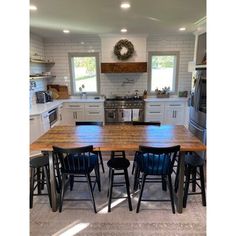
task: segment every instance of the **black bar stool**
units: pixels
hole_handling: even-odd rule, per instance
[[[33,206],[33,196],[44,195],[48,195],[49,199],[50,207],[51,205],[51,194],[50,190],[49,171],[49,160],[47,155],[43,155],[34,158],[30,160],[30,208],[34,207]],[[47,193],[42,193],[45,183],[47,186]],[[36,188],[38,189],[37,194],[34,193]]]
[[[188,154],[185,157],[185,173],[186,177],[184,189],[183,206],[185,208],[186,208],[188,195],[192,195],[201,194],[202,198],[202,205],[206,207],[206,200],[205,187],[204,168],[205,160],[193,152],[194,153]],[[189,192],[189,186],[191,182],[192,184],[192,192]],[[200,192],[196,192],[196,185],[198,186],[201,191]],[[200,180],[200,184],[199,186],[198,180]]]
[[[109,185],[108,194],[109,198],[108,203],[108,212],[112,211],[111,210],[111,203],[112,199],[118,199],[114,197],[112,197],[112,193],[113,187],[117,187],[122,186],[125,184],[126,185],[127,195],[128,196],[124,198],[128,198],[128,200],[129,210],[132,211],[132,207],[130,193],[130,188],[128,172],[127,170],[130,164],[129,160],[125,158],[125,152],[123,151],[112,151],[111,154],[111,158],[107,163],[108,168],[109,166]],[[114,182],[114,176],[118,176],[119,175],[123,175],[125,179],[125,183],[123,182]]]

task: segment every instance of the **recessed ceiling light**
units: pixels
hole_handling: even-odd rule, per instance
[[[122,33],[128,32],[126,31],[128,30],[124,28],[120,30]]]
[[[37,10],[37,7],[34,5],[30,5],[30,10],[35,11]]]
[[[126,2],[122,2],[124,3],[121,3],[120,7],[124,9],[126,9],[130,8],[130,3]]]
[[[70,31],[66,29],[62,31],[66,34],[70,33]]]
[[[181,27],[180,29],[179,27],[179,31],[185,31],[187,29],[185,27]]]

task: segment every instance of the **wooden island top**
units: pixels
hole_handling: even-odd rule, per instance
[[[125,124],[119,125],[106,125],[102,127],[98,126],[77,126],[67,125],[55,126],[29,146],[31,151],[39,150],[52,151],[52,146],[67,147],[77,147],[89,145],[93,145],[95,150],[106,151],[118,150],[133,151],[138,150],[139,146],[140,145],[160,147],[179,145],[181,146],[181,151],[206,151],[206,146],[182,125],[178,125],[174,126],[170,125],[154,126],[136,126]]]

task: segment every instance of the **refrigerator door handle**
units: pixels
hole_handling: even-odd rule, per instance
[[[192,126],[196,129],[202,132],[206,131],[205,130],[205,129],[200,127],[196,125],[191,122],[190,121],[191,125]]]

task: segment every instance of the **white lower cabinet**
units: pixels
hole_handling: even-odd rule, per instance
[[[104,107],[103,103],[65,103],[63,109],[63,116],[62,120],[63,120],[62,124],[70,124],[75,125],[75,122],[78,121],[100,121],[104,122]]]
[[[156,102],[146,102],[145,105],[145,121],[148,122],[153,121],[153,122],[157,121],[161,122],[161,124],[184,125],[185,125],[186,121],[186,102],[175,102],[177,101],[171,102],[165,102],[160,101]]]
[[[35,116],[30,116],[30,143],[34,142],[36,139],[40,137],[42,133],[41,124],[41,115],[37,115]]]

